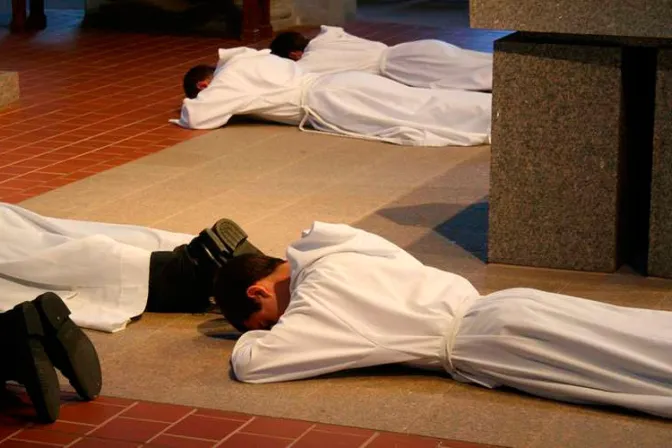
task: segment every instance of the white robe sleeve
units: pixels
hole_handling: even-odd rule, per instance
[[[185,99],[182,106],[180,121],[173,121],[177,124],[183,127],[191,129],[215,129],[224,126],[230,119],[234,115],[244,112],[250,103],[255,100],[255,96],[246,91],[238,86],[238,88],[228,87],[223,81],[216,84],[213,81],[213,85],[201,91],[195,99]]]
[[[310,307],[299,298],[292,297],[300,303],[292,307],[271,331],[252,331],[242,335],[235,345],[231,358],[233,372],[238,380],[249,383],[268,383],[303,379],[354,368],[383,364],[389,357],[387,350],[379,347],[352,329],[343,321],[325,309]]]

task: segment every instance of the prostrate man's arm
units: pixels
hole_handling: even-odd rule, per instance
[[[329,312],[329,310],[304,307],[300,303],[283,316],[277,325],[270,331],[251,331],[241,336],[234,348],[231,358],[232,367],[237,380],[250,383],[267,383],[303,379],[349,369],[380,364],[380,354],[386,350],[378,348]]]
[[[230,120],[232,116],[242,112],[253,99],[250,95],[240,90],[230,88],[223,82],[218,82],[215,80],[206,88],[200,92],[196,98],[192,99],[185,99],[182,106],[180,120],[170,120],[183,127],[191,129],[216,129],[223,126]]]

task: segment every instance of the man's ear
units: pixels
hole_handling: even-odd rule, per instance
[[[297,61],[301,59],[303,55],[303,51],[297,50],[289,52],[289,58],[295,61]]]
[[[198,81],[196,85],[199,91],[201,91],[205,89],[209,86],[209,81],[204,80],[202,81]]]
[[[266,287],[258,284],[254,284],[249,286],[246,292],[248,296],[256,301],[260,301],[262,299],[272,296]]]

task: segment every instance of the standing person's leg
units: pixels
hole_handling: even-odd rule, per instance
[[[216,270],[232,257],[248,253],[263,253],[248,241],[247,235],[237,223],[227,219],[221,219],[211,228],[205,229],[188,244],[178,246],[172,251],[153,252],[150,261],[149,293],[146,311],[153,312],[203,312],[209,307]]]
[[[477,300],[465,315],[454,342],[451,359],[458,376],[488,387],[508,386],[539,396],[575,403],[610,405],[633,409],[660,416],[672,417],[672,313],[663,311],[620,307],[578,298],[529,289],[512,289],[497,292]]]
[[[381,74],[409,86],[434,89],[457,89],[477,91],[491,91],[493,79],[493,54],[463,49],[439,40],[421,40],[394,45],[388,49],[381,65]]]

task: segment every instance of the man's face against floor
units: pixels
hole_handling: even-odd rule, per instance
[[[258,302],[261,306],[260,310],[252,314],[249,319],[245,322],[245,326],[250,330],[270,330],[277,322],[279,318],[277,299],[273,296],[268,296],[270,297],[263,298]]]
[[[289,263],[285,262],[277,267],[272,274],[258,281],[247,290],[248,296],[259,304],[260,309],[251,315],[249,319],[244,323],[249,330],[270,330],[278,321],[289,305],[290,297],[290,281],[291,275]]]

